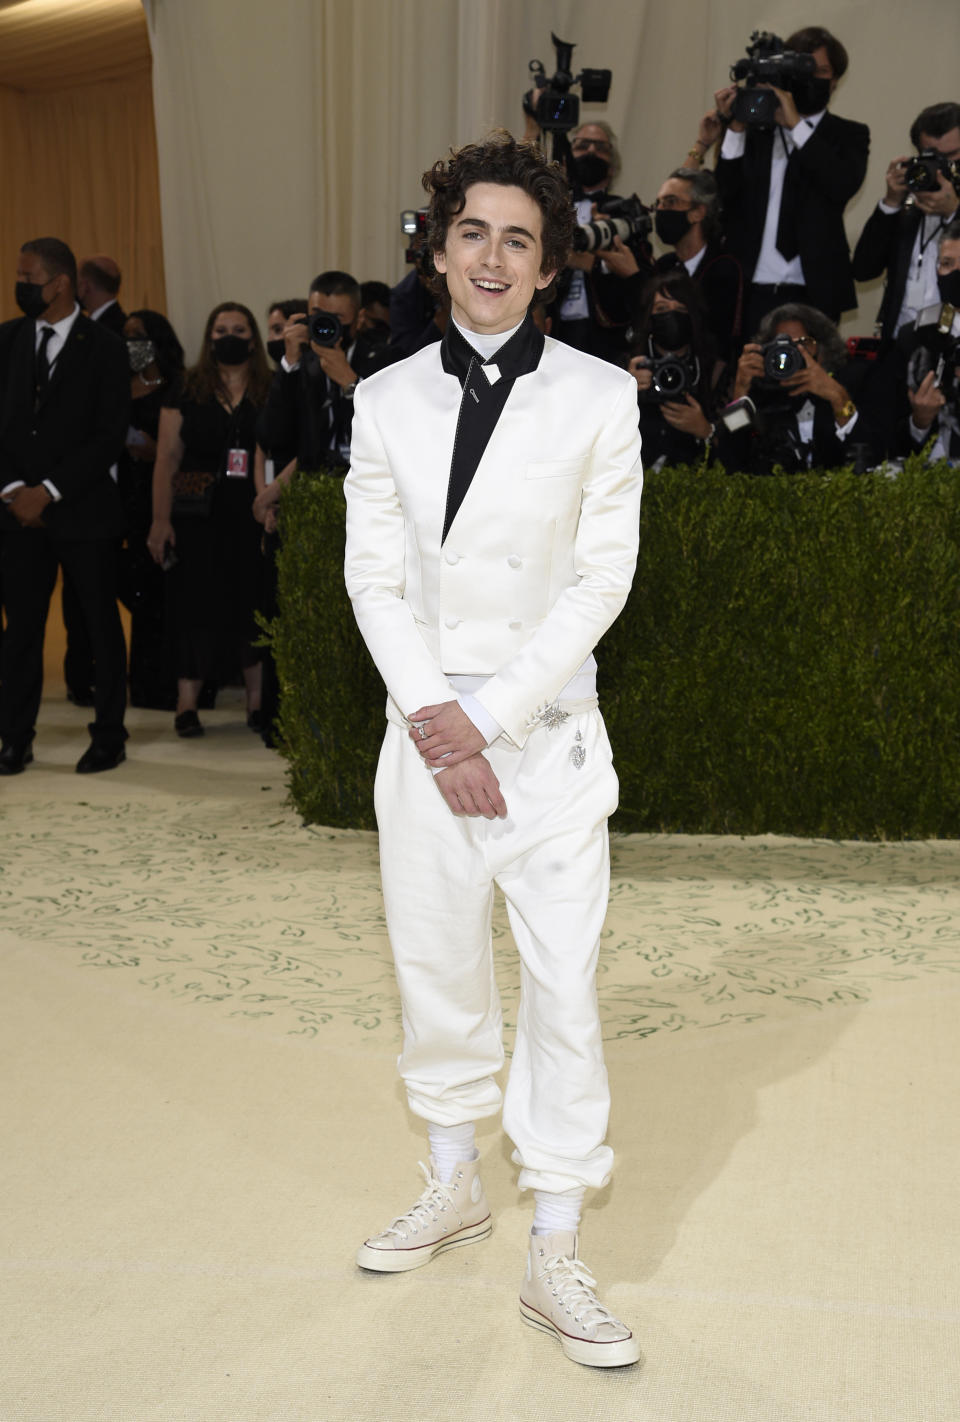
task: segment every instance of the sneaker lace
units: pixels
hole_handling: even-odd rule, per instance
[[[405,1213],[395,1218],[383,1232],[387,1235],[392,1234],[404,1239],[409,1232],[416,1233],[438,1219],[439,1213],[456,1207],[452,1192],[453,1182],[448,1185],[438,1179],[422,1161],[418,1163],[426,1181],[426,1187],[417,1202]]]
[[[553,1276],[550,1281],[559,1300],[583,1325],[590,1327],[604,1323],[610,1323],[623,1328],[619,1319],[598,1300],[594,1292],[598,1283],[580,1260],[557,1254],[546,1257],[539,1272],[541,1278],[548,1274]]]

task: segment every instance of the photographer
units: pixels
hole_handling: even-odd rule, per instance
[[[900,421],[894,452],[903,456],[918,452],[932,440],[929,456],[932,460],[944,458],[960,464],[960,221],[955,221],[943,231],[939,244],[937,268],[937,296],[934,304],[920,313],[913,325],[901,329],[897,343],[902,382],[909,408]]]
[[[739,351],[743,300],[743,273],[738,260],[724,248],[719,213],[719,198],[716,180],[712,172],[681,168],[674,171],[660,187],[655,204],[654,229],[659,241],[675,250],[656,262],[657,270],[682,269],[695,282],[701,293],[706,309],[706,324],[715,342],[719,358],[726,362]]]
[[[713,415],[715,403],[711,386],[715,348],[705,329],[705,311],[702,296],[694,282],[682,269],[675,268],[655,274],[646,284],[640,313],[638,350],[628,365],[637,382],[640,430],[646,469],[700,462],[714,434]]]
[[[257,427],[258,443],[265,449],[295,450],[299,468],[311,469],[348,463],[353,409],[353,393],[359,380],[386,363],[383,348],[356,333],[361,297],[359,284],[345,272],[328,271],[315,278],[310,287],[306,318],[295,314],[284,329],[285,352],[275,375]]]
[[[765,314],[785,301],[804,302],[821,310],[836,322],[842,312],[857,305],[843,218],[844,208],[864,181],[867,163],[870,130],[864,125],[836,117],[826,110],[830,98],[849,63],[844,46],[823,27],[807,27],[788,37],[783,55],[812,55],[814,72],[791,77],[783,87],[760,81],[755,89],[773,89],[778,101],[771,128],[748,124],[733,115],[738,96],[748,92],[732,84],[716,93],[716,112],[702,121],[700,135],[717,137],[727,123],[716,172],[725,217],[728,247],[740,260],[749,281],[743,329],[754,330]]]
[[[935,161],[927,164],[902,156],[891,161],[886,171],[886,192],[866,223],[853,255],[853,272],[857,281],[866,281],[886,273],[886,286],[879,314],[884,343],[892,342],[901,328],[914,322],[919,312],[937,301],[937,238],[957,214],[959,203],[956,185],[936,160],[950,163],[960,161],[960,104],[945,102],[926,107],[912,123],[909,136],[918,154],[926,154]],[[928,186],[916,188],[918,181]]]
[[[746,344],[737,366],[733,399],[744,404],[726,407],[718,422],[718,456],[728,471],[765,475],[779,471],[792,473],[811,468],[834,468],[858,457],[861,464],[876,453],[876,437],[851,394],[851,385],[859,392],[863,379],[846,360],[846,347],[834,324],[819,311],[807,305],[792,303],[775,308],[765,317],[753,342]]]

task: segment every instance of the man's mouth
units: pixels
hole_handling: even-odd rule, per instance
[[[493,280],[478,278],[472,280],[472,284],[479,289],[496,293],[507,290],[509,284]]]

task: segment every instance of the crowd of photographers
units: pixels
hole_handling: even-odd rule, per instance
[[[960,102],[926,106],[909,127],[910,151],[890,159],[884,192],[850,253],[843,212],[867,173],[869,130],[830,111],[831,98],[849,63],[844,45],[822,27],[805,27],[785,40],[757,33],[699,125],[691,145],[648,203],[627,196],[616,134],[602,120],[580,123],[569,84],[581,82],[584,99],[604,97],[609,71],[568,72],[572,46],[560,45],[553,81],[535,60],[536,85],[524,99],[526,136],[552,146],[569,175],[578,222],[567,263],[531,313],[545,332],[635,374],[645,466],[719,464],[756,475],[853,465],[859,472],[918,452],[960,464]],[[181,737],[203,735],[199,712],[231,678],[245,684],[249,724],[271,743],[278,696],[269,658],[260,647],[255,613],[273,610],[278,499],[297,468],[342,472],[349,461],[353,397],[357,382],[443,336],[449,312],[434,291],[423,209],[402,214],[411,270],[395,287],[326,270],[303,296],[271,304],[264,343],[255,314],[239,303],[222,303],[209,315],[197,364],[185,371],[182,347],[166,319],[155,311],[121,312],[117,264],[102,256],[77,265],[65,244],[43,238],[21,252],[23,309],[37,321],[37,363],[46,355],[43,320],[66,335],[77,308],[125,341],[129,389],[125,446],[113,471],[128,533],[119,566],[120,595],[131,610],[130,685],[134,704],[169,707]],[[89,569],[72,576],[64,558],[68,695],[80,704],[93,704],[100,677],[74,581],[83,589]],[[836,324],[856,303],[855,282],[885,276],[876,335],[843,341]],[[17,480],[3,488],[5,529],[42,528],[45,522]],[[6,730],[0,772],[15,773],[30,759],[23,734],[11,756]],[[117,735],[95,769],[119,763],[123,742]],[[38,583],[30,617],[50,590]],[[60,497],[55,478],[43,480],[51,499]]]

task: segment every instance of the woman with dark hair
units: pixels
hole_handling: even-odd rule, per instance
[[[168,614],[178,687],[175,730],[186,738],[204,734],[196,706],[204,681],[226,681],[242,669],[247,692],[248,725],[259,730],[260,686],[260,650],[254,646],[261,575],[260,530],[252,514],[257,415],[266,398],[271,376],[256,320],[249,308],[229,301],[214,308],[207,320],[198,360],[161,414],[153,487],[153,518],[147,542],[152,558],[168,571]]]
[[[700,462],[713,435],[715,346],[705,327],[705,311],[701,291],[684,271],[674,268],[656,274],[645,286],[638,315],[637,340],[629,367],[637,382],[645,468]],[[665,357],[670,364],[660,366]]]
[[[127,533],[120,566],[120,596],[131,615],[129,671],[131,703],[136,706],[171,710],[176,694],[164,650],[164,590],[162,574],[147,552],[145,542],[152,520],[152,483],[161,408],[182,382],[184,371],[184,351],[168,319],[156,311],[141,309],[127,316],[123,329],[131,373],[131,414],[125,450],[118,467],[118,481],[126,517]]]

